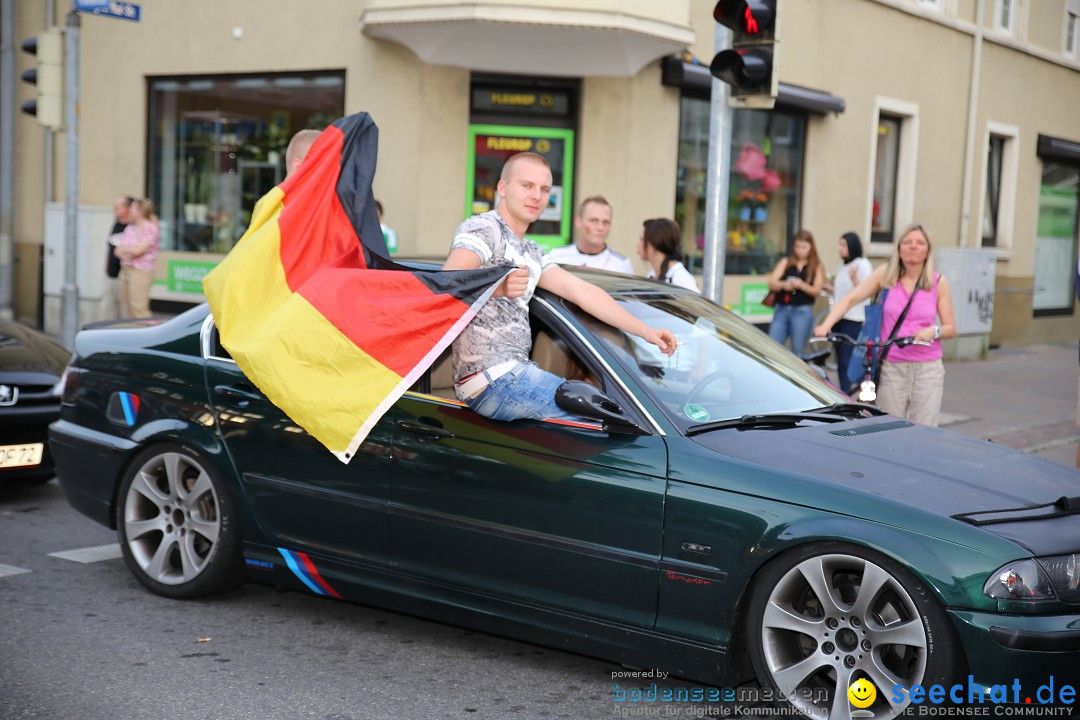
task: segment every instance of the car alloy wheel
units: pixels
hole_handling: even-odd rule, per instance
[[[756,584],[749,605],[748,647],[760,684],[809,717],[835,719],[896,717],[909,705],[905,692],[898,702],[893,687],[944,683],[958,669],[952,659],[958,644],[942,608],[921,583],[895,561],[859,547],[830,543],[828,549],[812,547],[789,553],[768,566]],[[874,699],[864,707],[851,701],[848,690],[861,679],[874,685]]]
[[[195,453],[184,447],[150,447],[134,460],[122,484],[117,509],[117,526],[125,559],[137,578],[154,592],[171,597],[195,597],[230,589],[243,579],[239,571],[240,543],[229,496],[220,479]]]

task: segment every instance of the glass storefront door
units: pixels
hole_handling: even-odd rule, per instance
[[[503,165],[511,156],[520,152],[533,152],[545,158],[551,165],[553,184],[548,207],[530,228],[527,236],[546,250],[566,244],[570,241],[571,224],[574,130],[515,126],[471,125],[469,131],[469,147],[466,207],[466,216],[487,211],[497,207],[498,196],[496,190]]]
[[[1080,168],[1051,162],[1044,162],[1043,167],[1035,255],[1033,310],[1036,315],[1058,315],[1072,313],[1074,300],[1073,281],[1077,260],[1078,193],[1080,193]]]

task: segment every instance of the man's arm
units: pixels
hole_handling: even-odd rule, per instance
[[[452,249],[441,270],[473,270],[481,267],[482,259],[473,251],[461,247]],[[508,275],[493,295],[514,298],[522,296],[528,287],[529,274],[526,268],[522,267]]]
[[[540,287],[574,303],[598,319],[626,332],[636,335],[657,346],[661,351],[670,356],[675,352],[676,346],[674,335],[669,330],[651,328],[625,310],[601,288],[583,280],[559,267],[550,267],[541,276],[539,283]]]

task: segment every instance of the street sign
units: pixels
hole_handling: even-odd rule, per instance
[[[88,12],[93,14],[114,17],[138,22],[140,18],[140,5],[118,0],[76,0],[76,10],[80,12]]]

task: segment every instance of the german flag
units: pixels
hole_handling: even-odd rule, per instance
[[[349,461],[376,422],[454,340],[512,268],[492,268],[469,271],[416,271],[389,261],[375,208],[371,184],[375,169],[377,128],[365,112],[338,120],[317,138],[299,169],[257,202],[248,231],[220,264],[204,278],[204,288],[222,343],[245,374],[267,398],[344,462]]]

